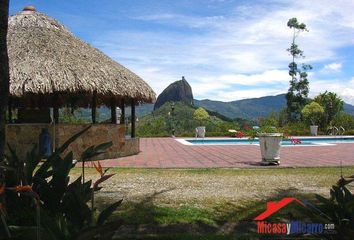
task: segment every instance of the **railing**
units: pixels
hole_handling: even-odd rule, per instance
[[[335,126],[330,126],[327,130],[327,134],[329,135],[333,135],[335,136],[340,135],[344,135],[345,132],[345,128],[342,126],[339,127],[339,128]]]

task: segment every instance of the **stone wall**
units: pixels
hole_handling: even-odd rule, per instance
[[[102,143],[112,141],[113,146],[106,151],[107,152],[98,156],[93,160],[104,159],[109,159],[136,154],[139,152],[139,139],[135,138],[131,139],[125,139],[125,125],[109,124],[93,124],[89,130],[82,135],[69,146],[68,151],[73,151],[74,158],[78,159],[83,151],[87,148],[93,145],[98,145]],[[11,146],[11,147],[16,149],[18,156],[22,158],[26,156],[26,153],[32,149],[34,144],[38,145],[39,138],[42,128],[48,128],[50,134],[53,140],[53,145],[59,147],[73,135],[78,132],[89,126],[89,124],[60,124],[56,125],[46,124],[10,124],[6,126],[7,141]]]

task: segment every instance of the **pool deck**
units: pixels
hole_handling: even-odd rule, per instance
[[[141,152],[137,155],[100,161],[103,167],[125,167],[148,168],[253,168],[261,168],[260,163],[261,160],[260,147],[256,145],[184,145],[172,138],[140,138],[140,145]],[[281,148],[281,167],[309,167],[332,166],[340,166],[341,162],[343,166],[354,166],[354,143],[341,143],[336,145],[326,146],[293,146]]]

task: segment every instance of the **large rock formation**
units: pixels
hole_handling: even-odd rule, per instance
[[[158,97],[154,106],[154,110],[157,109],[167,102],[176,102],[181,101],[192,105],[193,103],[193,95],[191,87],[182,75],[182,80],[177,81],[169,85]]]

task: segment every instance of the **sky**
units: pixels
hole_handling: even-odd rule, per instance
[[[300,63],[312,64],[313,68],[309,73],[310,89],[310,98],[327,90],[335,92],[348,103],[354,104],[354,25],[354,0],[297,0],[162,0],[74,0],[70,1],[38,0],[10,0],[10,15],[16,14],[28,5],[33,5],[39,11],[56,19],[82,40],[97,48],[141,77],[159,94],[171,83],[184,76],[193,89],[194,98],[229,101],[286,93],[289,85],[288,65],[292,58],[286,50],[292,41],[292,31],[287,26],[287,21],[294,17],[306,24],[309,31],[301,33],[296,40],[306,57],[296,60]]]

